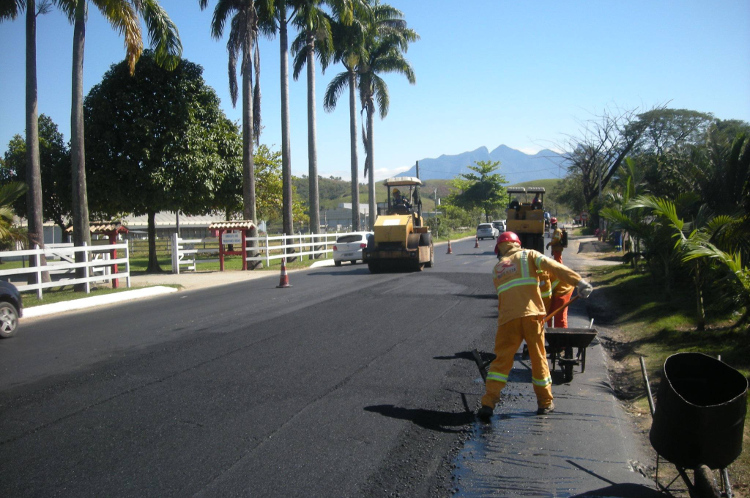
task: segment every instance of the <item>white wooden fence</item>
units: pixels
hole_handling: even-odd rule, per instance
[[[252,249],[248,246],[252,241],[257,243],[254,249],[259,255],[252,257],[246,257],[247,261],[265,262],[267,266],[274,260],[286,257],[317,256],[325,256],[330,253],[337,237],[347,234],[345,233],[330,233],[332,234],[283,235],[277,236],[247,237],[248,252]],[[218,262],[218,258],[200,259],[196,255],[203,253],[218,253],[218,239],[214,237],[201,239],[182,239],[173,233],[172,254],[172,265],[173,273],[179,274],[182,266],[186,269],[195,271],[197,263]],[[216,247],[200,249],[195,246],[208,243],[217,245]],[[288,249],[295,250],[294,255],[286,254]]]
[[[75,247],[71,244],[51,244],[42,249],[37,246],[32,250],[10,251],[0,251],[0,258],[28,258],[38,263],[42,254],[47,260],[47,266],[33,266],[4,270],[0,270],[0,278],[22,275],[36,274],[36,284],[16,285],[20,292],[35,290],[38,298],[43,299],[43,289],[80,284],[85,284],[85,292],[90,294],[90,286],[91,282],[112,281],[116,279],[125,278],[127,282],[127,287],[131,287],[128,243],[121,244]],[[65,275],[61,278],[54,278],[49,282],[42,282],[42,273],[48,273],[52,276]],[[78,278],[67,275],[74,275],[77,268],[85,268],[85,277]],[[125,265],[125,272],[114,273],[112,269],[116,265]],[[84,262],[76,262],[76,253],[84,253]],[[109,253],[113,250],[121,251],[116,259],[111,258]]]

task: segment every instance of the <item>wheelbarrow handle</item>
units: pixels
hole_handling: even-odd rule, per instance
[[[550,313],[543,319],[543,322],[545,322],[571,304],[575,301],[580,298],[580,295],[577,294],[577,295],[573,297],[566,303]]]

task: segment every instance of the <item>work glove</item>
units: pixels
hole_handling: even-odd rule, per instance
[[[593,288],[590,283],[582,279],[578,282],[577,287],[578,293],[581,297],[585,299],[589,297],[593,290]]]

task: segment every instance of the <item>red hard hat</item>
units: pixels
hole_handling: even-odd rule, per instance
[[[497,245],[498,245],[504,242],[513,242],[521,244],[521,241],[517,234],[511,231],[505,231],[498,237],[497,241]]]
[[[556,224],[557,223],[557,219],[556,217],[552,217],[550,220],[550,221],[552,224]]]

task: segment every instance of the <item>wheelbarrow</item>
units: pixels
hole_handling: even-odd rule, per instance
[[[586,349],[596,336],[598,332],[593,328],[546,328],[545,333],[545,338],[548,345],[548,352],[551,364],[551,371],[555,370],[555,364],[559,364],[565,382],[572,381],[574,372],[573,367],[580,365],[582,374],[585,370],[586,362]],[[576,348],[575,355],[573,349]]]
[[[555,370],[555,364],[559,365],[565,382],[572,381],[574,372],[573,367],[580,365],[582,374],[585,370],[586,360],[586,349],[596,336],[597,332],[593,327],[593,318],[588,328],[545,328],[545,338],[548,346],[547,350],[551,363],[551,371]],[[547,315],[544,322],[577,300],[580,296],[576,295],[565,304]],[[574,355],[574,347],[576,350]]]
[[[700,498],[725,496],[731,498],[732,494],[727,468],[741,453],[747,399],[748,381],[741,373],[721,361],[701,353],[678,353],[667,358],[664,364],[662,381],[659,386],[656,406],[653,400],[643,357],[640,361],[652,418],[652,425],[649,436],[651,444],[657,454],[657,460],[655,481],[657,488],[667,492],[677,477],[665,487],[659,483],[659,458],[661,457],[674,464],[687,487],[691,498]],[[712,470],[720,470],[723,493],[716,484]],[[686,472],[691,468],[695,477],[692,481]]]

